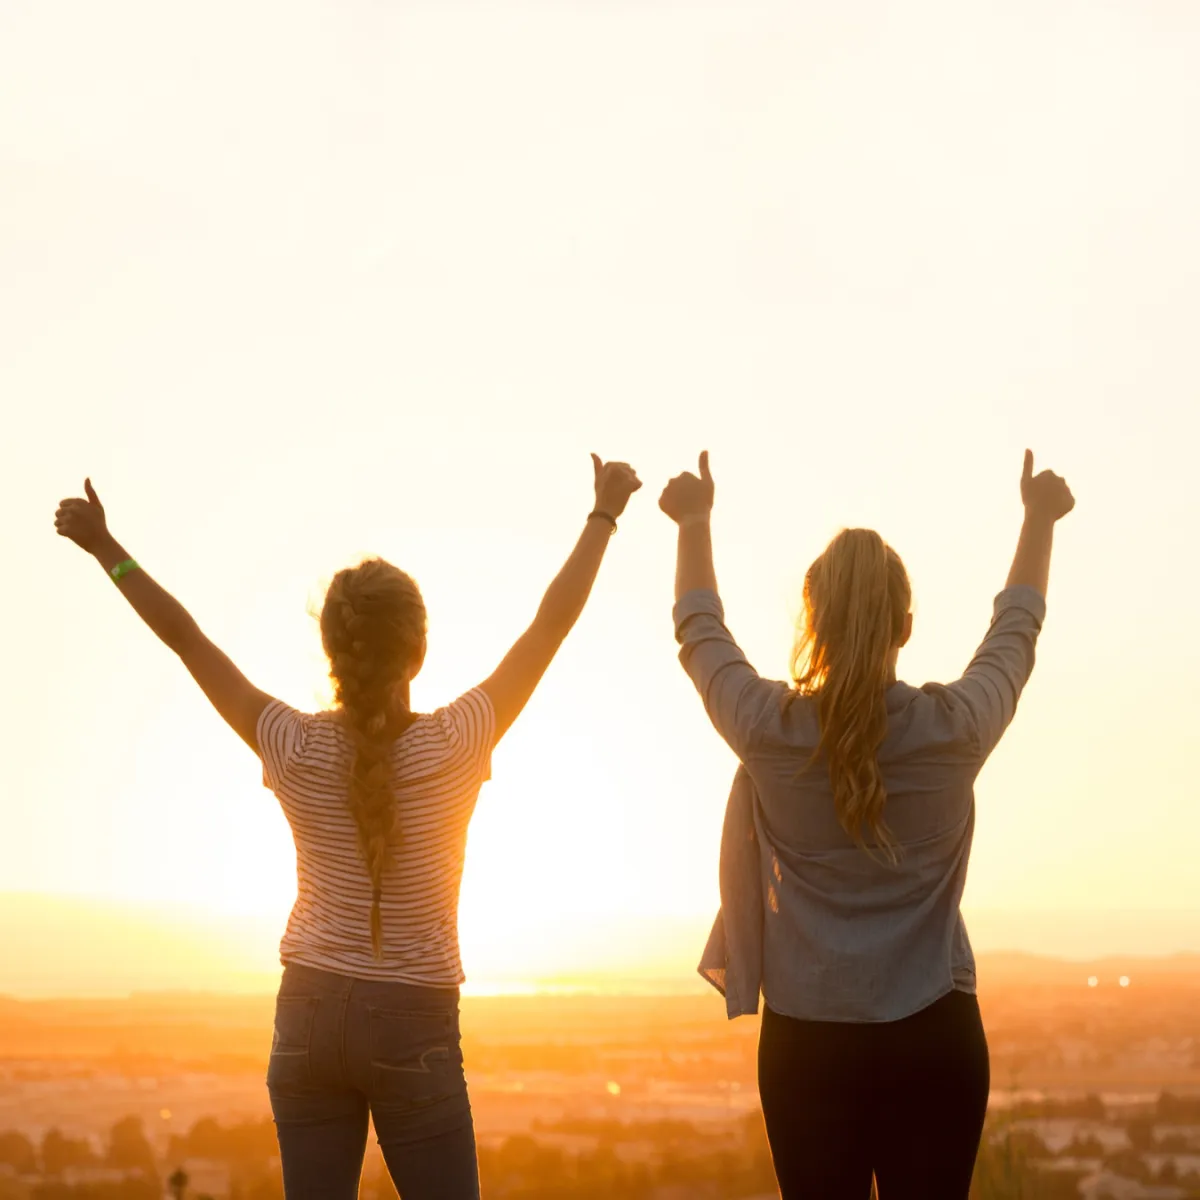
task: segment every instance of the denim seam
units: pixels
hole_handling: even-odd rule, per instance
[[[342,1008],[340,1016],[339,1060],[340,1074],[344,1080],[349,1080],[347,1041],[349,1025],[348,1012],[355,982],[351,981],[350,986],[346,988],[342,996]]]

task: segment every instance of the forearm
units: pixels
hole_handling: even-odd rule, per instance
[[[1047,591],[1049,571],[1052,552],[1054,525],[1053,519],[1033,514],[1027,513],[1021,531],[1017,547],[1007,581],[1007,586],[1029,586],[1044,597]]]
[[[181,653],[190,638],[199,632],[196,622],[182,605],[150,577],[144,569],[140,568],[125,575],[116,585],[132,607],[155,634],[176,653]],[[108,574],[114,566],[130,558],[128,551],[109,535],[92,554]]]
[[[564,565],[547,590],[538,611],[534,624],[561,640],[566,637],[580,616],[587,602],[612,535],[609,526],[601,520],[592,519],[587,522],[577,543]]]
[[[713,561],[710,522],[707,515],[702,519],[688,519],[679,524],[678,536],[675,596],[676,602],[689,592],[702,589],[717,592],[717,585]]]

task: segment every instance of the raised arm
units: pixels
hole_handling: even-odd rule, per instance
[[[225,654],[208,639],[185,608],[131,559],[126,549],[108,532],[105,511],[89,479],[85,481],[86,498],[63,499],[55,515],[55,530],[93,556],[132,607],[156,635],[176,653],[223,719],[258,754],[256,731],[258,718],[272,697],[252,685]]]
[[[707,451],[700,454],[698,476],[688,471],[670,480],[660,499],[660,507],[678,526],[674,617],[681,662],[698,690],[713,725],[743,762],[755,749],[772,714],[778,712],[781,684],[762,679],[746,658],[724,622],[724,611],[717,590],[709,522],[715,494]]]
[[[678,524],[678,532],[675,598],[677,602],[690,592],[701,590],[718,592],[713,560],[710,522],[715,490],[709,466],[708,451],[703,451],[699,458],[699,477],[687,471],[670,480],[660,499],[660,508]]]
[[[547,590],[532,624],[514,645],[494,672],[481,686],[495,707],[497,739],[508,729],[522,711],[557,652],[584,609],[609,542],[632,493],[642,486],[630,465],[617,462],[604,463],[594,454],[595,507],[568,559]]]
[[[1072,510],[1075,501],[1064,479],[1048,470],[1033,476],[1033,453],[1026,450],[1020,490],[1026,512],[1005,589],[996,597],[991,625],[962,677],[948,688],[968,714],[981,762],[990,754],[1014,716],[1017,702],[1034,666],[1035,650],[1044,615],[1054,528],[1056,522]]]
[[[1033,475],[1034,458],[1032,451],[1026,449],[1021,480],[1021,495],[1025,510],[1025,517],[1006,586],[1029,586],[1044,597],[1047,591],[1055,523],[1072,510],[1075,502],[1065,479],[1048,470]]]

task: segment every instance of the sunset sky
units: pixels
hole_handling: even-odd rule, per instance
[[[715,554],[731,627],[763,673],[784,673],[804,567],[842,524],[875,525],[908,562],[917,622],[900,670],[912,683],[955,675],[982,635],[1017,538],[1021,450],[1068,476],[1079,506],[1060,529],[1039,663],[1015,725],[982,776],[968,901],[990,943],[1060,952],[1200,950],[1200,787],[1197,783],[1200,379],[1200,8],[1181,0],[1111,3],[552,3],[72,2],[0,7],[0,389],[7,421],[4,631],[7,636],[0,892],[69,895],[280,930],[295,887],[292,843],[254,760],[89,560],[53,535],[54,504],[93,477],[115,532],[260,687],[307,708],[327,698],[313,609],[334,570],[372,552],[415,574],[431,609],[430,654],[414,700],[431,708],[484,678],[528,621],[591,507],[589,451],[632,461],[647,484],[621,523],[590,607],[526,713],[501,745],[472,830],[461,913],[467,972],[501,977],[594,961],[618,971],[635,930],[653,945],[705,926],[716,905],[716,850],[732,766],[676,661],[670,622],[674,529],[655,507],[660,485],[708,447],[717,484]]]

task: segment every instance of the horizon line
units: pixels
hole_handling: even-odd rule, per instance
[[[644,975],[616,973],[610,976],[592,975],[483,979],[463,984],[461,991],[464,1000],[609,998],[618,999],[686,998],[719,993],[699,975]],[[0,989],[0,1004],[133,1000],[271,998],[278,987],[273,972],[265,973],[250,986],[185,987],[79,990]],[[1200,968],[1200,951],[1183,950],[1162,954],[1110,954],[1080,958],[1017,950],[988,950],[976,954],[977,963],[1005,960],[1056,968],[1113,968],[1175,964]]]

